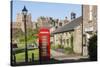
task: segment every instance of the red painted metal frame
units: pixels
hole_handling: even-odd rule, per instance
[[[50,59],[50,33],[49,29],[45,28],[41,28],[39,31],[39,56],[40,62],[49,61]],[[43,38],[44,36],[48,38],[44,40],[46,40],[46,45],[44,49],[43,46]],[[44,56],[43,55],[43,50],[46,50],[46,52]]]

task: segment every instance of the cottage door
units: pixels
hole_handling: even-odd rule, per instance
[[[88,56],[88,41],[86,37],[87,36],[83,36],[83,56]]]

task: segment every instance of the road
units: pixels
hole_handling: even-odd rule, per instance
[[[85,59],[89,57],[87,56],[82,56],[73,54],[69,55],[71,54],[65,54],[61,52],[56,51],[51,49],[51,58],[53,58],[57,60],[74,60]]]

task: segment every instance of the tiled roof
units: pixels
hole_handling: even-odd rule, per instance
[[[53,32],[54,34],[58,33],[65,32],[73,30],[78,26],[80,25],[81,22],[82,24],[82,16],[79,17],[73,20],[67,24],[57,29]]]

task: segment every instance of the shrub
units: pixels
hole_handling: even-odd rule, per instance
[[[88,48],[90,60],[96,61],[97,59],[97,35],[95,35],[89,39],[89,44]]]
[[[64,48],[63,45],[58,45],[58,48]]]
[[[64,51],[69,53],[67,54],[69,54],[73,53],[73,49],[69,47],[67,47],[63,49],[66,50]]]
[[[54,45],[53,43],[51,46],[52,49],[60,49],[58,48],[63,49],[64,47],[65,46],[58,44]]]

